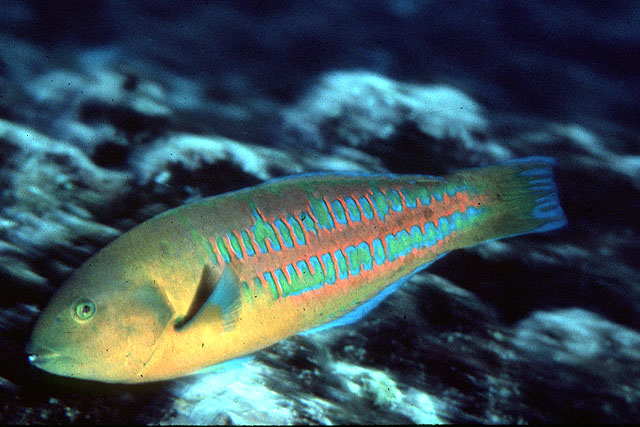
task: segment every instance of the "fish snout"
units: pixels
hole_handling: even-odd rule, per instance
[[[59,353],[37,346],[30,341],[25,348],[25,352],[28,360],[31,364],[36,366],[42,368],[48,363],[60,357]]]

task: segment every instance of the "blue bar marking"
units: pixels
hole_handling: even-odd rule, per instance
[[[348,267],[346,259],[344,255],[341,250],[337,250],[334,254],[336,260],[338,264],[339,275],[337,276],[341,279],[347,279],[348,275],[347,271]]]
[[[381,240],[379,238],[372,240],[373,252],[376,264],[379,265],[383,264],[385,260],[385,256],[384,247]]]
[[[275,276],[277,281],[280,286],[281,289],[283,289],[283,296],[287,296],[285,295],[284,294],[285,290],[290,284],[285,275],[283,271],[279,268],[275,270]]]
[[[374,214],[373,209],[369,201],[366,197],[360,197],[358,200],[362,208],[363,213],[366,218],[370,220],[374,218]]]
[[[232,231],[227,234],[231,249],[238,259],[243,259],[243,255],[241,247],[239,240]]]
[[[413,246],[411,241],[411,237],[407,231],[403,229],[398,232],[395,236],[396,240],[400,240],[402,249],[398,256],[399,257],[403,257],[412,251]]]
[[[355,258],[354,256],[356,252],[356,248],[355,247],[350,245],[345,248],[345,252],[346,256],[349,260],[350,269],[350,273],[352,276],[357,275],[360,273],[360,265],[359,263],[355,263]]]
[[[289,230],[285,224],[281,219],[276,219],[274,222],[277,231],[280,235],[284,244],[288,248],[293,248],[293,242],[291,234]]]
[[[391,204],[391,209],[397,212],[402,211],[403,207],[402,201],[402,197],[396,189],[391,189],[391,190],[387,192],[388,199],[390,200]]]
[[[438,228],[442,234],[443,238],[449,235],[451,232],[449,225],[448,218],[446,217],[442,217],[438,219]]]
[[[369,256],[363,262],[363,267],[366,271],[370,271],[373,267],[373,261],[372,256],[371,249],[368,243],[364,241],[357,245],[357,250],[361,252],[365,251]]]
[[[246,230],[242,230],[241,235],[242,233],[242,240],[243,242],[248,256],[254,256],[255,254],[255,250],[252,244],[252,240],[247,231]]]
[[[331,284],[335,283],[336,279],[335,271],[336,267],[330,254],[331,253],[326,253],[321,256],[322,263],[323,263],[325,267],[325,278],[327,283],[331,285]]]
[[[280,297],[277,286],[274,280],[273,276],[271,272],[264,272],[263,276],[269,288],[274,299],[278,299]]]
[[[456,211],[451,216],[451,223],[450,225],[452,230],[457,230],[458,228],[458,224],[460,224],[463,219],[463,215],[460,212]]]
[[[335,224],[328,205],[324,198],[320,199],[315,199],[318,201],[310,203],[310,210],[311,214],[315,217],[318,228],[324,228],[330,230],[334,228]],[[326,224],[322,223],[326,217]],[[322,212],[317,212],[316,209],[320,210]]]
[[[465,211],[467,217],[470,218],[472,218],[479,215],[481,212],[481,210],[476,208],[472,206],[468,207],[467,206],[466,213]]]
[[[317,235],[317,231],[315,226],[315,222],[312,218],[309,213],[303,211],[299,215],[300,220],[303,224],[307,232],[313,233]]]
[[[346,199],[346,202],[348,210],[349,217],[352,222],[361,221],[361,213],[354,199],[350,197]]]
[[[411,227],[410,232],[413,245],[414,249],[419,249],[423,246],[424,240],[424,236],[419,226],[415,225]]]
[[[451,197],[455,197],[460,191],[461,190],[457,187],[453,188],[450,188],[445,190],[446,193]]]
[[[331,202],[331,209],[332,209],[337,222],[340,224],[345,224],[347,223],[345,210],[342,204],[339,199],[338,201],[337,199]]]
[[[417,207],[417,199],[413,199],[412,201],[412,198],[407,196],[406,191],[404,188],[403,190],[401,190],[405,200],[405,202],[408,208],[413,209]]]
[[[394,245],[395,241],[395,237],[392,233],[385,236],[385,242],[386,246],[388,249],[388,258],[389,262],[393,262],[396,258],[395,254],[389,249]]]
[[[218,251],[226,263],[230,262],[230,257],[228,249],[224,240],[220,235],[216,240]]]
[[[297,219],[290,215],[286,217],[286,219],[293,231],[293,233],[296,239],[296,242],[300,245],[305,245],[306,243],[304,233],[300,224]]]
[[[296,263],[296,265],[300,271],[302,276],[306,276],[307,279],[311,275],[308,264],[307,264],[306,260],[301,260]],[[303,277],[302,280],[305,280],[305,277]]]
[[[324,281],[325,273],[323,270],[322,265],[319,260],[317,256],[311,256],[309,259],[309,263],[312,269],[313,269],[313,273],[312,274],[316,281],[322,285],[324,284]]]
[[[425,231],[424,235],[428,241],[426,243],[428,247],[434,246],[441,237],[440,231],[438,230],[432,222],[427,222],[424,227]]]
[[[294,282],[294,278],[298,278],[299,277],[297,272],[292,264],[288,264],[286,267],[287,273],[288,273],[292,283]]]

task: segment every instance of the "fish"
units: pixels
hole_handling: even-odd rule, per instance
[[[554,159],[546,157],[526,157],[491,166],[461,170],[446,176],[345,173],[317,173],[279,178],[252,187],[207,198],[166,211],[138,225],[101,249],[70,275],[38,317],[25,350],[31,364],[56,375],[110,383],[135,383],[168,380],[194,373],[255,352],[298,333],[311,333],[356,322],[416,273],[450,251],[505,237],[556,229],[566,224],[553,176]]]

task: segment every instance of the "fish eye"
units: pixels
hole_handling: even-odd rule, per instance
[[[74,305],[73,311],[76,319],[81,321],[85,321],[91,318],[95,313],[96,309],[95,304],[91,301],[87,299],[82,299],[75,302]]]

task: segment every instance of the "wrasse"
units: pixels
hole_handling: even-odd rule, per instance
[[[488,167],[464,170],[444,178],[420,175],[400,176],[385,174],[314,174],[273,180],[261,185],[205,199],[167,211],[135,227],[98,252],[70,276],[40,315],[26,350],[32,363],[54,374],[106,382],[131,383],[175,378],[259,350],[296,333],[352,323],[374,307],[409,277],[449,251],[508,236],[558,228],[566,223],[552,175],[552,158],[532,157]]]

